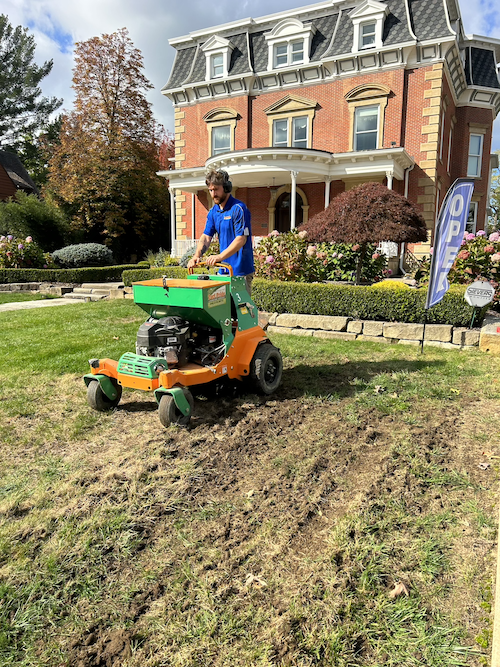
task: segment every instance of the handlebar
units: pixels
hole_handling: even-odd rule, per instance
[[[233,267],[229,264],[221,262],[219,262],[208,268],[210,268],[221,267],[228,270],[230,276],[234,275],[233,271]],[[201,261],[195,266],[197,267],[189,267],[188,270],[188,274],[191,275],[194,273],[194,268],[200,267],[203,266],[207,266],[206,261]]]

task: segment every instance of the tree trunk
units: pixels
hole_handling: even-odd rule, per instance
[[[356,275],[355,284],[358,285],[360,284],[361,280],[362,265],[366,252],[366,243],[362,243],[361,247],[357,261],[356,270]]]

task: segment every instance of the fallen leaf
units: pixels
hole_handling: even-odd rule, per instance
[[[374,393],[382,393],[387,390],[382,386],[378,385],[374,387]]]
[[[486,462],[482,462],[478,464],[478,468],[479,468],[482,470],[487,470],[490,466],[491,464]]]
[[[458,395],[459,393],[460,395],[460,390],[454,388],[450,388],[450,391]]]
[[[245,586],[253,586],[259,588],[267,587],[267,582],[259,577],[249,573],[250,574],[247,574],[245,582]]]
[[[406,585],[401,582],[395,584],[394,589],[389,592],[388,596],[392,599],[404,594],[404,595],[409,596],[409,592],[407,587],[406,586]]]
[[[255,492],[253,489],[249,491],[245,494],[247,498],[251,498],[254,494]]]
[[[392,392],[391,397],[396,398],[398,398],[399,395],[397,393],[393,393]]]
[[[115,336],[113,336],[113,340],[119,340],[119,337]]]

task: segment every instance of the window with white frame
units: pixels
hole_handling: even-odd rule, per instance
[[[447,172],[450,173],[451,159],[452,139],[453,131],[453,127],[451,127],[449,132],[448,147],[447,169]]]
[[[376,149],[378,145],[379,119],[379,105],[374,106],[360,106],[355,109],[354,128],[354,138],[353,147],[355,151],[372,150]]]
[[[212,148],[211,155],[217,155],[221,153],[227,152],[231,150],[231,127],[228,123],[228,125],[222,125],[216,126],[212,128]]]
[[[479,177],[481,174],[481,166],[483,143],[483,134],[472,134],[471,132],[469,139],[468,163],[467,176],[472,177]]]
[[[469,207],[469,211],[467,220],[466,225],[466,231],[469,233],[476,233],[477,220],[478,204],[477,202],[471,202]]]
[[[292,117],[292,118],[276,119],[273,122],[273,147],[279,147],[308,148],[308,116]]]
[[[359,40],[360,39],[359,45],[359,49],[363,49],[375,47],[376,31],[376,21],[371,21],[366,23],[362,23],[360,26]]]
[[[224,72],[224,67],[223,54],[219,53],[211,56],[211,78],[218,78],[223,76]]]
[[[274,47],[274,67],[281,67],[298,63],[302,63],[304,59],[304,40],[297,40],[297,41],[277,43]]]

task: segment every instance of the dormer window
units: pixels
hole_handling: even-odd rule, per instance
[[[296,40],[298,41],[278,43],[274,46],[275,52],[274,65],[276,68],[298,63],[302,63],[304,59],[304,40]]]
[[[365,0],[362,4],[355,8],[349,15],[353,23],[353,51],[356,52],[366,49],[377,48],[381,48],[383,44],[382,40],[384,21],[389,12],[387,5],[376,0]]]
[[[223,54],[219,53],[211,56],[211,78],[216,78],[223,77],[224,71]]]
[[[213,35],[201,48],[205,55],[206,63],[206,81],[223,78],[228,76],[231,57],[234,46],[230,41],[217,35]]]
[[[376,29],[376,21],[371,21],[367,23],[362,23],[360,26],[360,43],[359,48],[364,49],[372,47],[375,47]]]
[[[268,70],[299,64],[307,64],[309,61],[309,56],[312,38],[317,29],[311,24],[304,25],[299,19],[288,18],[278,23],[271,32],[265,35],[269,47],[268,62]]]

